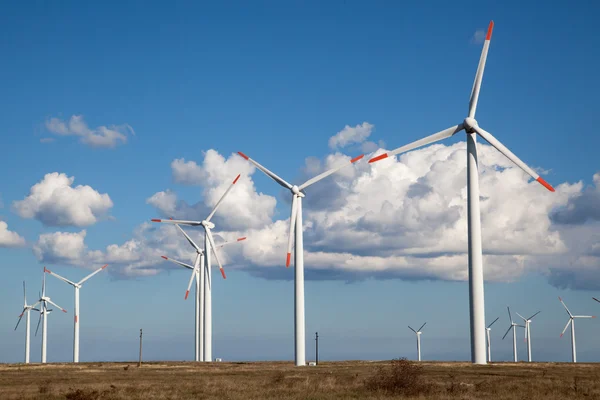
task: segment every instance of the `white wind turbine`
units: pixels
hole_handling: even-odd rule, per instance
[[[204,281],[204,337],[204,347],[203,351],[204,361],[212,361],[212,295],[211,291],[212,287],[211,256],[211,249],[215,256],[223,279],[227,279],[225,273],[216,251],[213,237],[211,231],[216,226],[210,221],[213,216],[224,199],[236,183],[240,177],[239,173],[216,204],[211,212],[205,220],[199,221],[194,221],[167,219],[152,219],[153,222],[158,222],[192,226],[201,226],[205,229],[204,258],[204,272],[205,276]],[[202,268],[199,267],[200,260],[196,257],[198,264],[194,266],[194,270],[187,289],[185,297],[187,299],[196,271],[200,268],[200,278],[202,281]],[[202,251],[196,246],[194,246],[197,251]]]
[[[39,301],[31,305],[27,304],[26,296],[26,292],[25,281],[23,281],[24,301],[23,311],[19,316],[19,318],[14,330],[16,330],[23,316],[26,315],[25,344],[25,362],[27,365],[30,361],[30,310],[41,311],[34,307],[41,302]]]
[[[73,351],[73,362],[78,363],[79,361],[79,323],[80,325],[79,316],[79,291],[82,286],[82,284],[95,275],[106,268],[109,265],[107,264],[91,273],[76,283],[65,278],[51,271],[44,267],[44,272],[49,274],[70,285],[74,287],[75,302],[74,319],[74,328]]]
[[[572,353],[572,362],[577,362],[576,353],[576,344],[575,337],[574,318],[596,318],[596,316],[577,316],[572,314],[569,310],[566,305],[563,301],[561,297],[558,298],[562,304],[569,315],[569,319],[567,323],[560,336],[561,338],[564,334],[570,323],[571,325],[571,331]]]
[[[204,250],[200,248],[178,224],[174,224],[184,235],[188,241],[196,251],[196,256],[194,266],[188,264],[168,257],[163,255],[162,258],[183,267],[193,271],[190,286],[193,278],[195,278],[196,286],[195,319],[195,361],[206,361],[204,357],[204,300],[201,288],[203,287],[205,278],[204,255]],[[225,242],[216,246],[219,248],[232,243],[237,243],[246,239],[246,237],[237,238],[236,242]],[[189,286],[185,296],[186,300],[189,293]]]
[[[260,170],[280,185],[285,188],[291,191],[292,197],[292,201],[286,263],[286,267],[290,266],[293,235],[295,235],[295,249],[294,254],[295,258],[294,293],[294,321],[295,343],[295,366],[305,366],[305,320],[304,297],[304,271],[302,217],[302,198],[305,197],[304,189],[334,173],[344,167],[352,164],[362,159],[364,155],[358,156],[336,167],[322,173],[310,179],[299,186],[290,184],[243,153],[238,151],[239,155],[253,164]]]
[[[486,329],[487,344],[487,348],[488,362],[491,362],[491,326],[500,318],[498,317],[491,323],[490,323]]]
[[[517,351],[516,326],[517,327],[522,327],[524,328],[525,326],[517,324],[512,319],[509,306],[508,308],[507,306],[509,317],[511,324],[502,339],[503,340],[507,335],[510,331],[512,328],[513,332],[513,358],[514,362],[518,362]]]
[[[412,327],[408,326],[410,330],[412,330],[416,335],[417,341],[417,345],[418,361],[421,361],[421,340],[420,340],[422,332],[422,328],[426,325],[426,321],[418,330],[414,330]]]
[[[467,200],[468,208],[468,261],[469,283],[470,321],[471,353],[472,362],[478,364],[486,364],[485,344],[484,285],[482,258],[481,228],[479,198],[478,163],[476,144],[476,135],[480,136],[519,167],[549,190],[555,191],[551,186],[500,142],[490,133],[481,128],[475,118],[475,114],[491,36],[493,27],[493,20],[489,25],[470,98],[468,116],[459,124],[414,142],[373,158],[368,162],[370,163],[424,146],[450,137],[463,130],[467,133],[467,188],[468,196]]]
[[[542,311],[539,311],[535,313],[535,314],[528,318],[525,318],[518,313],[517,314],[520,318],[524,320],[525,324],[525,339],[527,343],[528,361],[528,362],[532,362],[531,353],[531,331],[530,324],[532,319]]]
[[[47,343],[47,325],[48,315],[53,311],[50,309],[48,309],[48,303],[53,305],[65,313],[68,312],[59,306],[55,303],[51,301],[50,297],[46,297],[46,291],[45,287],[46,281],[46,275],[44,272],[43,275],[42,292],[39,301],[37,302],[41,303],[40,318],[38,322],[35,335],[37,335],[41,321],[43,318],[42,333],[41,358],[41,363],[46,363]]]

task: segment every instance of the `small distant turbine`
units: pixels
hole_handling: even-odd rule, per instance
[[[427,324],[425,322],[419,329],[415,331],[412,327],[408,326],[416,335],[417,341],[417,345],[418,361],[421,361],[421,344],[420,339],[422,332],[421,333],[422,328]]]
[[[491,327],[499,318],[498,316],[495,320],[486,327],[487,347],[488,358],[488,362],[491,362],[491,339],[490,335],[491,331]]]
[[[30,310],[41,311],[35,307],[41,302],[39,301],[31,305],[27,305],[26,294],[25,281],[23,281],[24,299],[24,305],[22,313],[19,316],[19,318],[14,330],[16,330],[23,316],[26,314],[26,328],[25,333],[26,337],[25,342],[25,362],[27,365],[30,361]]]
[[[532,319],[542,311],[539,311],[535,313],[535,314],[528,318],[525,318],[518,313],[517,314],[520,318],[524,320],[525,324],[525,339],[527,343],[528,361],[528,362],[532,362],[531,353],[531,331],[530,324]]]
[[[504,339],[510,331],[512,328],[513,332],[513,358],[514,362],[518,362],[517,353],[517,346],[516,331],[516,327],[521,327],[525,328],[525,326],[521,325],[518,324],[513,321],[512,318],[509,307],[507,307],[510,321],[511,325],[506,332],[502,339]]]
[[[44,271],[43,276],[42,290],[40,298],[37,302],[41,303],[40,312],[40,318],[38,322],[35,334],[36,336],[37,334],[43,317],[42,332],[41,357],[41,363],[46,363],[47,345],[47,330],[48,316],[52,311],[52,309],[48,309],[48,303],[53,305],[65,313],[67,313],[67,311],[52,301],[51,301],[50,297],[46,297],[46,274]]]
[[[569,315],[569,319],[567,323],[560,336],[561,338],[564,334],[570,323],[571,325],[571,331],[572,353],[572,362],[577,362],[576,357],[576,344],[575,337],[574,318],[597,318],[594,316],[573,316],[563,301],[561,297],[558,298],[562,304]]]

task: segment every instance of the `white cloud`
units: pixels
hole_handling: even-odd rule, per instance
[[[25,245],[25,239],[15,232],[8,230],[8,226],[6,222],[0,220],[0,247],[19,247]]]
[[[40,143],[52,143],[56,141],[56,138],[50,137],[40,138]]]
[[[475,31],[470,41],[474,44],[482,44],[485,40],[487,31],[481,29],[476,31]]]
[[[437,144],[373,164],[361,161],[308,188],[303,211],[306,279],[421,279],[467,281],[466,143],[462,142],[449,146]],[[594,199],[600,183],[600,173],[594,176],[594,187],[585,188],[581,182],[556,184],[556,193],[550,192],[526,175],[490,146],[479,144],[481,204],[485,280],[508,282],[519,279],[524,273],[539,273],[555,286],[587,289],[600,288],[600,225],[589,202],[578,200],[585,197]],[[261,195],[273,203],[249,214],[243,213],[231,205],[223,208],[223,219],[215,232],[227,239],[248,236],[246,245],[226,247],[220,253],[227,269],[242,268],[254,275],[270,279],[293,279],[293,270],[284,268],[289,222],[287,218],[274,221],[275,198],[258,193],[251,180],[255,168],[236,164],[211,149],[200,165],[190,161],[177,160],[176,166],[185,166],[185,174],[173,166],[173,174],[184,182],[204,185],[205,201],[193,206],[182,203],[172,191],[158,192],[147,201],[166,214],[205,212],[227,187],[237,169],[248,184],[240,198],[242,203],[263,202]],[[190,261],[193,254],[182,236],[171,227],[143,224],[130,240],[120,245],[111,245],[104,250],[84,251],[90,258],[118,264],[120,273],[129,276],[152,274],[171,266],[161,262],[160,253]],[[349,159],[347,155],[335,152],[322,159],[308,158],[301,173],[309,177]],[[567,223],[557,222],[553,216],[560,210],[577,210],[577,218]],[[189,230],[198,240],[202,242],[200,230]]]
[[[13,208],[17,214],[24,218],[34,218],[48,226],[85,226],[93,224],[101,217],[106,214],[113,204],[108,194],[101,194],[90,186],[79,185],[73,188],[74,177],[69,177],[63,173],[54,172],[46,174],[42,180],[31,187],[29,195],[22,200],[13,202]]]
[[[356,127],[351,127],[347,125],[340,131],[329,139],[329,147],[332,149],[341,148],[345,147],[350,144],[359,143],[363,143],[370,135],[375,126],[367,122],[362,122],[364,123],[354,126]]]
[[[81,142],[92,147],[113,148],[119,143],[126,143],[128,134],[136,135],[133,128],[127,124],[106,126],[100,126],[94,129],[89,128],[84,120],[82,115],[73,115],[68,121],[64,121],[58,118],[50,118],[45,124],[47,130],[59,136],[79,136]],[[47,142],[49,138],[44,138],[41,142]]]

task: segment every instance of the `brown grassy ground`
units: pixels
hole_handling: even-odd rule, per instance
[[[600,364],[533,363],[499,364],[476,366],[466,363],[423,362],[419,375],[422,384],[409,396],[386,392],[369,385],[374,377],[391,372],[390,362],[324,362],[316,367],[295,368],[291,363],[275,362],[198,364],[185,362],[146,363],[139,369],[135,363],[100,363],[29,365],[0,365],[0,400],[23,399],[58,399],[81,400],[122,399],[367,399],[415,398],[426,399],[552,399],[576,398],[600,399]]]

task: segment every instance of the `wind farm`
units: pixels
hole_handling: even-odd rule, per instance
[[[195,4],[168,5],[96,4],[85,10],[72,4],[25,7],[15,3],[6,8],[5,75],[5,155],[0,161],[7,176],[0,188],[0,252],[3,262],[0,296],[5,329],[0,330],[0,399],[260,399],[414,398],[551,399],[600,397],[600,326],[595,316],[600,297],[600,175],[594,150],[600,145],[595,129],[596,96],[599,36],[589,33],[600,6],[590,3],[544,7],[486,4],[468,7],[460,2],[443,10],[434,4],[310,2],[278,4]]]

